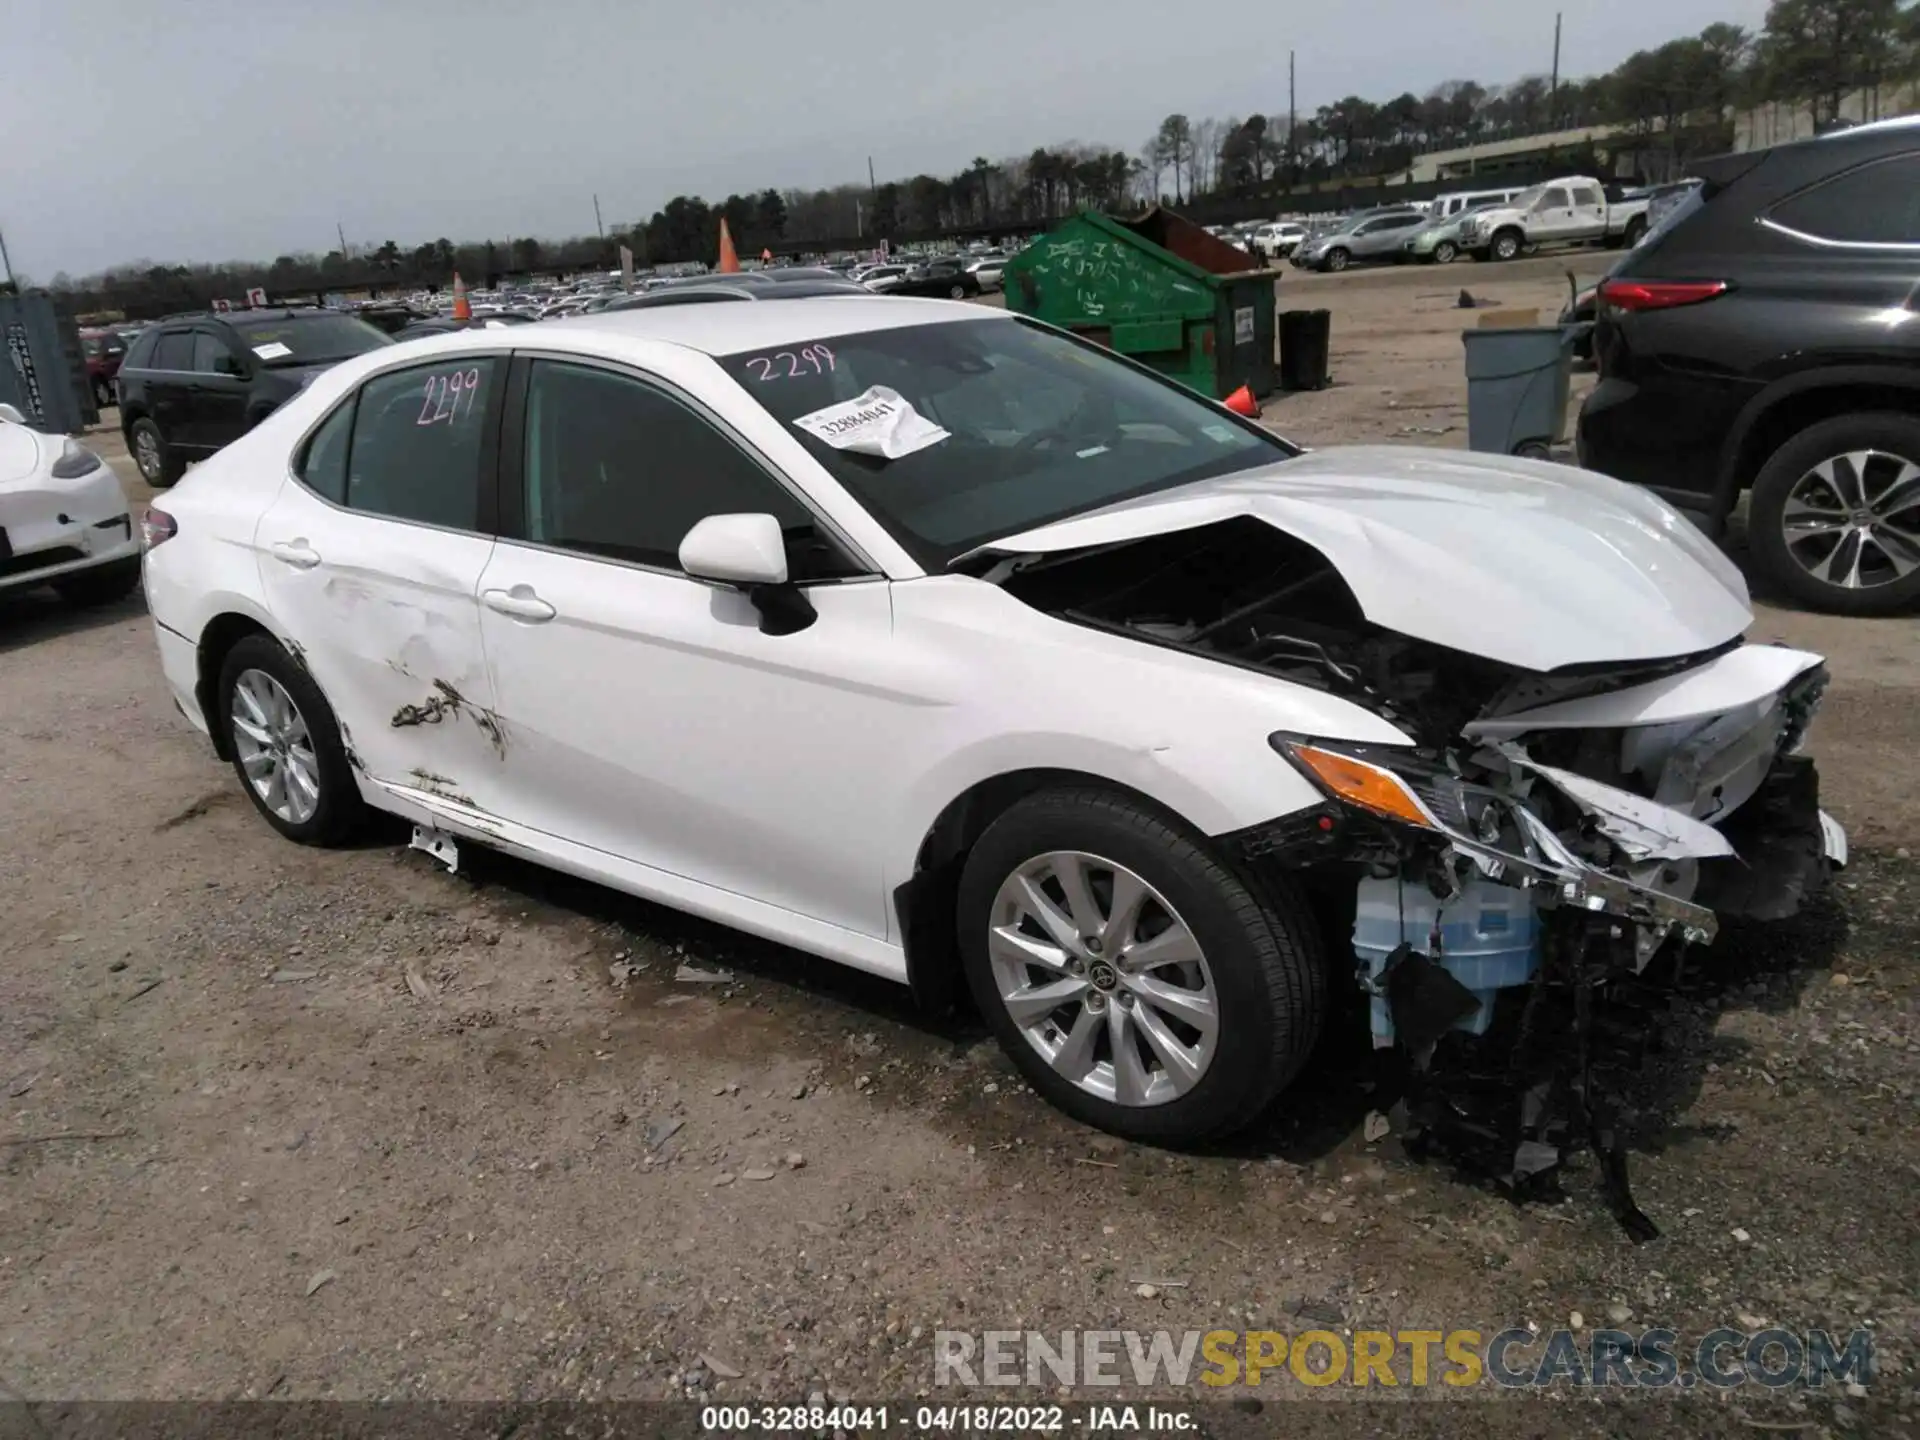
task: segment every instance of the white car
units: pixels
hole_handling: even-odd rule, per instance
[[[1704,535],[1647,491],[1565,466],[1403,447],[1304,451],[1098,345],[1003,312],[926,299],[823,298],[626,311],[533,327],[438,336],[347,360],[187,476],[150,515],[145,585],[166,683],[274,829],[302,843],[339,842],[369,806],[413,821],[418,845],[455,864],[462,844],[496,847],[942,996],[965,982],[1013,1060],[1042,1094],[1083,1120],[1129,1136],[1185,1141],[1249,1122],[1305,1063],[1341,985],[1371,993],[1375,1041],[1409,1046],[1437,1078],[1456,1049],[1496,1044],[1495,1008],[1554,1004],[1714,932],[1720,913],[1782,914],[1844,849],[1797,748],[1825,677],[1819,656],[1740,640],[1752,618],[1741,576]]]
[[[140,582],[141,547],[124,492],[117,477],[95,452],[68,437],[33,430],[14,406],[0,404],[0,592],[48,584],[67,602],[81,606],[109,603],[130,594]]]
[[[1255,251],[1268,259],[1289,257],[1308,236],[1306,226],[1293,222],[1271,222],[1257,227],[1251,234],[1250,239]]]
[[[858,283],[877,293],[884,293],[897,288],[904,282],[912,266],[904,264],[884,263],[872,267],[863,272]]]
[[[965,268],[973,275],[983,291],[997,290],[1002,288],[1004,271],[1006,260],[1005,256],[991,256],[970,260]]]

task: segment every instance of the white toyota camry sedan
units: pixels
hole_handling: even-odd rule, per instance
[[[243,439],[201,464],[149,515],[145,583],[167,684],[275,830],[300,843],[339,841],[369,807],[407,817],[443,859],[466,843],[498,848],[945,996],[965,988],[1038,1091],[1084,1121],[1135,1137],[1187,1142],[1247,1123],[1293,1078],[1336,1012],[1409,1055],[1436,1117],[1465,1115],[1490,1053],[1512,1072],[1511,1108],[1485,1120],[1522,1176],[1546,1168],[1595,1107],[1581,1042],[1609,1001],[1642,989],[1730,914],[1783,919],[1845,852],[1799,746],[1826,679],[1819,656],[1742,641],[1751,616],[1740,574],[1701,534],[1650,494],[1574,468],[1411,448],[1302,449],[1105,349],[1006,313],[944,302],[835,297],[624,312],[386,347],[333,368]]]

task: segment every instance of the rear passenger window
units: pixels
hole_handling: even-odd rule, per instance
[[[1840,243],[1920,245],[1920,155],[1909,154],[1866,165],[1824,181],[1774,207],[1770,219],[1803,235]]]
[[[346,503],[348,452],[355,410],[354,402],[350,400],[335,410],[309,438],[295,466],[296,473],[310,490],[336,504]]]
[[[477,529],[481,455],[498,362],[494,359],[467,358],[391,372],[365,383],[358,395],[347,462],[344,503],[352,509],[460,530]]]
[[[158,341],[151,364],[154,369],[165,371],[189,372],[193,369],[193,333],[186,331],[164,333]]]

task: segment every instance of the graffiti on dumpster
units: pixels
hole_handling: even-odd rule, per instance
[[[1198,294],[1197,287],[1156,265],[1146,263],[1131,250],[1116,241],[1080,236],[1062,240],[1050,246],[1042,264],[1035,266],[1036,274],[1056,276],[1072,286],[1078,314],[1090,318],[1106,318],[1110,308],[1122,317],[1160,313],[1176,304],[1178,296]]]
[[[24,325],[16,320],[7,326],[6,347],[10,361],[19,378],[19,390],[28,419],[35,425],[45,424],[46,412]]]

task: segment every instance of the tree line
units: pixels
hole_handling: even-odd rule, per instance
[[[78,283],[57,275],[52,288],[71,292],[77,308],[187,308],[260,285],[277,295],[367,284],[444,286],[455,271],[478,281],[501,274],[611,267],[625,244],[641,266],[714,262],[723,216],[742,255],[822,244],[1040,227],[1083,206],[1114,210],[1157,200],[1180,204],[1216,197],[1258,197],[1307,185],[1400,174],[1421,154],[1530,133],[1600,126],[1624,126],[1678,174],[1690,160],[1730,147],[1735,114],[1771,102],[1805,105],[1819,127],[1835,122],[1847,95],[1913,80],[1920,72],[1920,0],[1774,0],[1758,35],[1724,22],[1630,56],[1608,74],[1559,82],[1533,74],[1502,86],[1452,79],[1428,91],[1377,101],[1352,95],[1305,113],[1206,118],[1168,114],[1136,152],[1068,142],[995,161],[982,156],[955,174],[806,190],[773,188],[712,203],[698,196],[676,196],[647,219],[602,236],[455,243],[443,237],[408,249],[391,240],[361,251],[281,255],[267,265],[127,266]]]

